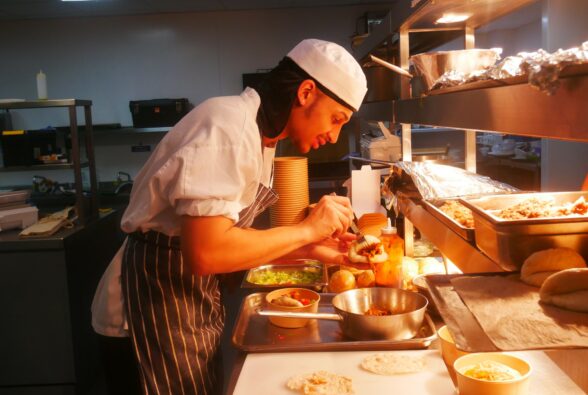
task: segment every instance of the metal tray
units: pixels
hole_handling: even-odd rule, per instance
[[[461,237],[467,241],[473,244],[475,239],[475,234],[473,228],[468,228],[462,225],[449,216],[438,208],[444,203],[451,199],[446,199],[442,200],[423,200],[422,202],[424,207],[428,211],[445,225]]]
[[[435,327],[430,317],[426,315],[422,326],[416,338],[399,341],[389,341],[385,340],[369,341],[361,341],[345,338],[340,330],[338,322],[326,320],[311,320],[308,325],[302,328],[292,329],[280,328],[270,323],[267,317],[259,316],[256,311],[265,306],[265,292],[250,294],[244,299],[233,331],[232,340],[235,347],[247,352],[319,351],[384,350],[417,349],[425,349],[437,338]],[[336,294],[321,294],[318,311],[333,313],[332,299]]]
[[[430,275],[425,276],[425,280],[428,287],[429,294],[440,315],[447,326],[453,337],[457,348],[467,352],[481,352],[500,351],[493,343],[479,324],[475,317],[462,300],[451,283],[451,279],[464,276],[463,274],[441,275]],[[477,273],[471,276],[496,276],[502,274],[496,272],[490,273]],[[511,272],[501,273],[505,275],[512,275],[512,272]]]
[[[324,264],[315,260],[300,259],[298,260],[293,260],[292,263],[286,264],[273,264],[263,265],[256,268],[250,269],[244,277],[241,286],[242,288],[265,289],[271,289],[289,287],[293,286],[295,287],[312,288],[320,291],[324,286],[328,284],[328,275],[327,270]],[[284,272],[295,271],[299,271],[302,270],[321,270],[321,276],[318,281],[310,283],[298,283],[294,284],[290,283],[274,284],[257,284],[252,281],[252,277],[259,272],[268,271]]]
[[[515,270],[521,267],[525,259],[535,251],[557,247],[567,247],[575,250],[588,259],[588,216],[580,217],[556,218],[538,218],[519,220],[504,220],[493,215],[491,210],[498,210],[511,206],[531,197],[553,197],[556,204],[567,202],[573,202],[582,196],[588,200],[588,191],[573,192],[529,193],[485,196],[473,199],[459,199],[461,203],[472,210],[475,226],[475,241],[478,248],[505,270]]]

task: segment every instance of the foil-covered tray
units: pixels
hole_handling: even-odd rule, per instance
[[[521,267],[526,258],[534,252],[555,247],[567,247],[575,250],[588,259],[588,216],[539,218],[511,220],[502,219],[493,215],[493,211],[500,210],[514,205],[530,198],[553,198],[554,203],[558,205],[575,201],[582,196],[588,200],[588,191],[571,192],[529,193],[485,196],[473,199],[461,198],[460,202],[472,210],[475,226],[475,243],[482,252],[506,270],[516,270]]]
[[[248,295],[242,303],[232,335],[232,341],[235,347],[246,352],[275,352],[298,351],[340,351],[363,350],[389,350],[422,349],[426,348],[437,338],[435,326],[427,313],[423,324],[415,338],[397,341],[381,340],[369,340],[359,341],[344,337],[337,321],[323,320],[312,320],[303,328],[290,329],[277,327],[269,322],[268,318],[257,314],[257,310],[265,307],[265,291]],[[320,298],[318,310],[319,313],[333,313],[332,299],[336,294],[323,293]]]
[[[256,268],[250,269],[244,277],[242,283],[242,288],[265,289],[271,289],[295,286],[295,287],[312,288],[320,291],[325,286],[328,284],[328,274],[325,265],[320,261],[304,259],[299,259],[287,264],[273,264],[263,265]],[[303,277],[304,274],[311,274],[315,279],[308,281],[290,281],[288,280]],[[274,282],[259,281],[265,277],[275,277],[282,280]]]
[[[448,215],[439,208],[450,198],[445,200],[422,200],[423,205],[427,211],[449,228],[461,237],[467,241],[473,244],[475,239],[475,235],[474,228],[470,228],[463,225],[459,223],[453,218]]]

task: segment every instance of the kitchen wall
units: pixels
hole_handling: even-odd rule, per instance
[[[241,74],[273,67],[300,39],[313,37],[334,41],[350,49],[350,36],[354,34],[356,20],[370,7],[309,8],[230,12],[215,12],[113,17],[10,21],[2,23],[3,57],[0,63],[0,98],[36,98],[36,73],[41,69],[46,73],[49,98],[76,98],[93,100],[93,124],[116,123],[126,126],[132,123],[128,104],[129,100],[171,97],[186,97],[195,105],[208,97],[238,94],[242,89]],[[119,169],[135,175],[149,154],[145,153],[131,153],[131,145],[142,143],[154,146],[163,135],[96,134],[96,154],[99,179],[112,180]],[[40,110],[13,111],[13,123],[16,128],[30,129],[69,124],[65,109]],[[34,173],[0,173],[0,185],[28,184]],[[71,172],[53,171],[45,175],[62,182],[72,179]]]

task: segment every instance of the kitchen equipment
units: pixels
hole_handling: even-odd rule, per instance
[[[375,62],[399,74],[405,77],[412,78],[413,78],[413,75],[400,67],[385,61],[375,56],[371,55],[370,54],[370,59]]]
[[[242,280],[241,288],[268,289],[282,288],[288,286],[294,286],[319,290],[328,284],[328,274],[324,264],[319,261],[307,259],[298,259],[290,261],[292,263],[269,264],[250,269]]]
[[[130,101],[129,106],[132,116],[133,126],[137,128],[164,127],[169,126],[173,126],[184,116],[189,112],[189,101],[185,98],[179,98],[177,99],[158,99],[146,100]]]
[[[474,71],[484,69],[494,65],[499,58],[500,52],[498,49],[468,49],[466,50],[442,51],[419,54],[411,56],[410,60],[414,66],[416,77],[420,77],[424,87],[425,91],[429,91],[441,76],[448,71],[454,71],[468,74]]]
[[[536,251],[556,247],[567,247],[575,250],[588,260],[588,216],[549,218],[534,218],[518,220],[507,220],[499,218],[492,214],[492,210],[500,210],[514,205],[530,198],[546,199],[551,197],[556,205],[575,201],[582,196],[588,200],[588,191],[576,191],[574,192],[525,193],[500,195],[493,195],[470,199],[462,198],[458,200],[472,211],[475,225],[475,241],[478,248],[493,260],[506,270],[515,270],[521,266],[526,258]]]
[[[258,310],[267,308],[266,296],[267,292],[251,293],[244,298],[233,329],[232,342],[236,348],[248,352],[310,351],[388,350],[421,349],[427,348],[437,338],[434,323],[427,314],[415,337],[403,340],[355,340],[344,335],[337,320],[311,320],[305,327],[293,329],[286,329],[270,324],[268,318],[257,314]],[[332,293],[322,293],[318,306],[318,313],[333,313],[332,299],[337,295]]]
[[[308,312],[315,313],[317,312],[320,299],[320,295],[318,293],[308,289],[302,288],[282,288],[268,293],[266,296],[266,302],[271,309],[279,311],[292,312]],[[284,328],[300,328],[306,326],[310,320],[305,318],[269,317],[270,322],[275,325]],[[287,306],[272,302],[282,296],[289,296],[294,292],[298,293],[300,297],[308,299],[311,303],[301,306]]]
[[[400,340],[409,339],[415,336],[422,324],[428,302],[426,298],[418,293],[392,288],[367,288],[353,289],[340,293],[333,298],[332,303],[336,314],[322,313],[289,313],[265,310],[261,310],[257,313],[264,316],[278,316],[296,318],[310,318],[334,320],[339,321],[342,332],[350,338],[361,340]],[[373,306],[390,311],[394,314],[377,316],[364,313]]]
[[[38,218],[38,209],[35,207],[30,206],[26,207],[22,207],[10,209],[0,210],[0,232],[6,230],[18,228],[23,229],[37,222]]]

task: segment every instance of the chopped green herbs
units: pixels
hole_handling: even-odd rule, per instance
[[[315,267],[307,267],[297,270],[287,270],[268,269],[255,271],[250,274],[249,278],[249,282],[261,285],[275,285],[298,284],[314,284],[320,282],[322,278],[322,272],[321,268]]]

